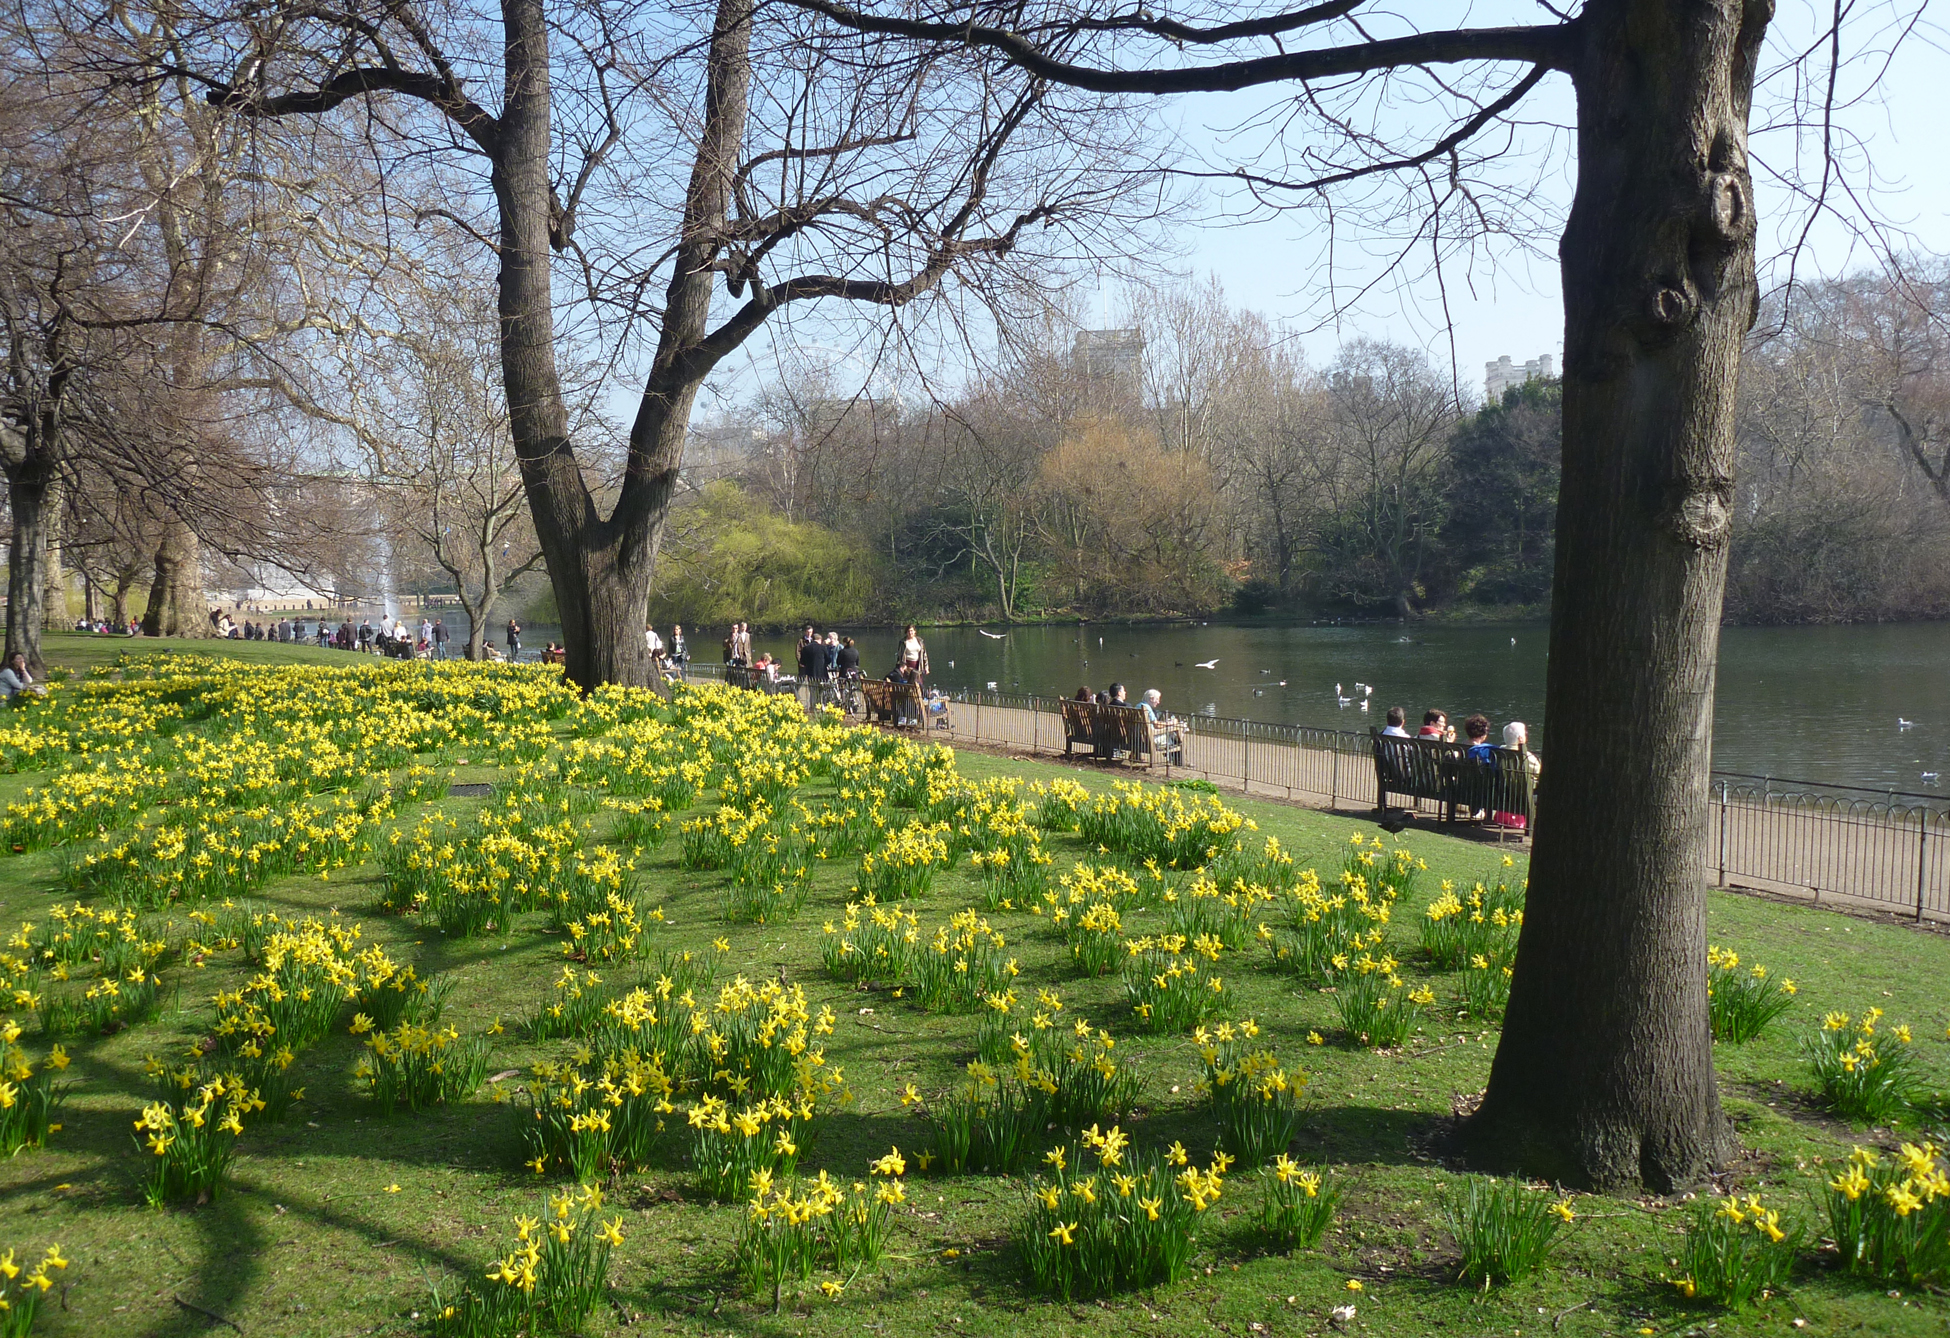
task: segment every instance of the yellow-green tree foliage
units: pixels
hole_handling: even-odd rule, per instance
[[[658,581],[650,605],[651,621],[709,627],[738,620],[777,625],[810,622],[825,624],[856,622],[873,615],[877,580],[876,556],[861,541],[812,522],[793,522],[731,481],[707,484],[694,504],[674,516],[663,546]]]

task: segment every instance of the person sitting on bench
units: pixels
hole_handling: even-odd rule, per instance
[[[1410,737],[1405,728],[1406,713],[1404,709],[1398,706],[1389,708],[1386,715],[1386,726],[1382,732],[1384,736],[1406,738]]]
[[[1146,689],[1142,699],[1142,708],[1147,727],[1150,731],[1153,748],[1162,751],[1169,757],[1177,757],[1182,747],[1179,731],[1182,722],[1162,710],[1160,690]]]

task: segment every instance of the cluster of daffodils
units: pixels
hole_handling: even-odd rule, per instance
[[[392,815],[391,801],[383,794],[368,796],[336,796],[321,803],[290,808],[262,805],[239,811],[223,811],[220,800],[190,800],[154,829],[139,820],[130,835],[105,839],[66,862],[63,877],[72,890],[93,892],[128,904],[157,909],[174,903],[243,896],[275,878],[314,872],[329,878],[330,872],[362,862],[370,852],[370,831]]]
[[[7,1338],[23,1338],[31,1330],[41,1298],[55,1285],[49,1270],[65,1270],[70,1262],[62,1255],[60,1245],[48,1246],[42,1257],[29,1267],[17,1262],[15,1249],[0,1250],[0,1334]]]
[[[510,931],[514,916],[539,908],[558,882],[574,875],[576,849],[583,835],[572,819],[562,817],[547,805],[529,803],[513,794],[464,825],[442,812],[428,812],[410,829],[395,829],[378,853],[388,881],[382,904],[394,913],[413,914],[448,935],[467,936]]]
[[[463,1037],[456,1027],[402,1022],[390,1031],[373,1030],[366,1040],[367,1052],[357,1065],[356,1074],[379,1109],[389,1112],[402,1104],[416,1113],[437,1104],[458,1103],[474,1093],[485,1079],[489,1063],[489,1043],[486,1037]],[[361,1017],[354,1024],[354,1031],[360,1030]]]
[[[883,1256],[889,1215],[906,1200],[903,1182],[907,1162],[897,1147],[870,1164],[870,1179],[846,1183],[835,1181],[823,1169],[813,1181],[802,1181],[761,1168],[752,1172],[744,1187],[748,1194],[745,1222],[734,1250],[734,1265],[754,1295],[770,1295],[776,1312],[785,1281],[809,1279],[822,1266],[845,1277],[822,1283],[822,1294],[836,1300],[861,1268],[877,1265]]]
[[[1285,920],[1262,925],[1259,934],[1277,965],[1311,983],[1327,983],[1341,968],[1334,965],[1336,958],[1349,958],[1384,946],[1397,892],[1391,881],[1369,877],[1373,870],[1359,861],[1375,858],[1373,849],[1353,848],[1336,883],[1328,889],[1313,869],[1302,871],[1285,899]]]
[[[1910,1029],[1903,1024],[1880,1030],[1883,1009],[1872,1007],[1858,1017],[1837,1011],[1828,1013],[1805,1047],[1810,1068],[1823,1099],[1838,1115],[1861,1124],[1883,1123],[1898,1117],[1913,1104],[1921,1089]]]
[[[1067,778],[1060,778],[1047,782],[1032,782],[1027,791],[1036,802],[1036,823],[1044,831],[1077,832],[1084,812],[1093,800],[1091,794],[1083,785]]]
[[[1152,860],[1172,869],[1189,869],[1209,863],[1231,849],[1242,831],[1257,830],[1255,824],[1214,797],[1129,782],[1114,782],[1110,793],[1093,797],[1077,812],[1077,831],[1085,843],[1141,861]]]
[[[1711,944],[1708,949],[1708,994],[1714,1039],[1738,1044],[1759,1036],[1772,1022],[1792,1007],[1797,988],[1793,980],[1770,973],[1767,967],[1758,963],[1746,964],[1734,950]]]
[[[1264,1195],[1260,1223],[1266,1234],[1284,1250],[1307,1249],[1315,1246],[1333,1218],[1340,1190],[1329,1182],[1323,1172],[1302,1166],[1282,1151],[1263,1174]]]
[[[822,954],[827,973],[840,980],[876,980],[898,983],[909,978],[911,959],[922,943],[918,913],[899,905],[882,905],[871,896],[847,903],[839,925],[829,919],[823,926]]]
[[[1517,934],[1522,925],[1524,893],[1500,883],[1491,889],[1478,881],[1466,894],[1458,892],[1453,882],[1444,879],[1437,895],[1427,908],[1420,925],[1421,946],[1431,966],[1439,970],[1457,970],[1478,957],[1506,962],[1513,956]]]
[[[23,923],[7,944],[15,953],[0,955],[0,971],[6,975],[13,1008],[37,1012],[43,1031],[49,1034],[106,1034],[149,1019],[158,1012],[160,979],[154,968],[169,951],[164,929],[157,932],[132,910],[56,904],[44,924]]]
[[[1193,1033],[1203,1071],[1198,1090],[1205,1099],[1219,1131],[1222,1146],[1250,1167],[1284,1152],[1298,1132],[1301,1118],[1299,1100],[1307,1079],[1302,1071],[1283,1067],[1273,1049],[1260,1042],[1261,1029],[1253,1018],[1238,1023],[1222,1022],[1211,1028],[1201,1026]]]
[[[1843,1263],[1851,1271],[1892,1282],[1937,1288],[1950,1281],[1950,1173],[1941,1150],[1934,1142],[1904,1143],[1894,1156],[1856,1147],[1843,1170],[1825,1182],[1828,1235],[1836,1241]]]
[[[1399,962],[1385,953],[1378,958],[1366,952],[1353,960],[1338,956],[1333,963],[1339,972],[1334,1003],[1348,1037],[1359,1045],[1379,1049],[1399,1048],[1418,1025],[1425,1009],[1436,1002],[1432,988],[1425,984],[1410,988],[1399,974]]]
[[[270,1119],[281,1119],[291,1104],[303,1098],[303,1090],[291,1084],[291,1069],[298,1053],[329,1035],[344,1005],[367,989],[376,995],[400,974],[384,952],[362,956],[357,950],[362,928],[331,918],[280,922],[270,916],[273,925],[262,945],[259,971],[236,990],[218,992],[213,999],[217,1016],[212,1032],[218,1047],[210,1062],[230,1076],[233,1083],[253,1089]]]
[[[443,1338],[507,1338],[548,1329],[560,1333],[576,1333],[604,1299],[611,1251],[624,1242],[621,1217],[602,1220],[603,1193],[591,1185],[550,1195],[544,1216],[517,1216],[515,1245],[486,1271],[483,1282],[466,1282],[450,1300],[436,1291],[433,1298],[433,1331]]]
[[[23,1030],[13,1019],[0,1019],[0,1156],[12,1156],[23,1148],[44,1146],[48,1136],[62,1127],[52,1119],[65,1096],[65,1086],[57,1086],[56,1076],[68,1067],[69,1058],[61,1045],[54,1045],[38,1069],[18,1043]]]
[[[1138,882],[1130,872],[1115,865],[1078,863],[1059,879],[1058,887],[1045,890],[1039,900],[1026,907],[1032,915],[1045,919],[1051,931],[1068,942],[1073,963],[1088,975],[1104,975],[1124,960],[1124,915],[1143,904],[1144,897]]]
[[[985,908],[991,911],[1013,910],[1030,903],[1048,890],[1050,869],[1054,861],[1038,839],[1028,843],[1020,853],[1005,846],[987,850],[973,850],[969,856],[970,868],[978,878]]]
[[[1231,950],[1243,949],[1253,940],[1267,908],[1278,900],[1275,891],[1264,884],[1249,882],[1238,874],[1222,883],[1201,870],[1183,889],[1174,889],[1166,894],[1167,924],[1172,931],[1192,936],[1206,935],[1217,938]]]
[[[691,1160],[703,1189],[719,1199],[732,1200],[757,1176],[788,1177],[793,1173],[815,1106],[810,1095],[794,1100],[775,1097],[736,1107],[721,1098],[706,1094],[685,1113],[694,1135]]]
[[[626,1049],[598,1060],[584,1047],[567,1063],[544,1061],[534,1066],[525,1092],[530,1120],[524,1125],[530,1157],[526,1164],[538,1175],[565,1168],[581,1183],[596,1183],[610,1174],[646,1164],[666,1128],[667,1118],[676,1114],[677,1081],[665,1068],[661,1055]]]
[[[1028,1281],[1038,1289],[1066,1300],[1177,1281],[1187,1273],[1201,1218],[1223,1197],[1224,1174],[1234,1159],[1220,1151],[1203,1169],[1194,1165],[1178,1142],[1162,1153],[1138,1154],[1117,1125],[1105,1131],[1093,1126],[1081,1134],[1073,1157],[1068,1147],[1056,1147],[1045,1156],[1046,1173],[1033,1183],[1026,1208],[1013,1233]]]
[[[274,809],[301,795],[356,788],[370,777],[458,747],[491,739],[501,754],[520,754],[550,740],[547,722],[567,714],[577,695],[557,677],[520,668],[383,662],[339,665],[252,666],[214,657],[175,655],[163,660],[131,656],[89,682],[54,684],[39,713],[36,747],[0,745],[0,754],[14,765],[58,768],[0,814],[8,847],[36,849],[133,825],[161,803],[180,804],[179,816],[162,825],[179,835],[139,841],[118,864],[135,858],[138,874],[219,880],[231,866],[247,876],[256,830],[248,823],[234,831],[216,816],[225,808]]]
[[[1125,939],[1126,959],[1121,973],[1125,992],[1139,1025],[1153,1033],[1182,1032],[1227,1010],[1231,1003],[1222,976],[1212,970],[1224,951],[1224,944],[1214,936],[1167,933]]]
[[[152,1206],[183,1200],[200,1202],[216,1197],[220,1192],[248,1114],[263,1107],[255,1092],[240,1085],[236,1080],[219,1076],[197,1085],[179,1088],[170,1078],[184,1075],[166,1075],[159,1098],[145,1106],[135,1123],[137,1147],[154,1158],[145,1192]]]
[[[1802,1234],[1797,1227],[1783,1225],[1781,1214],[1755,1194],[1701,1200],[1692,1212],[1680,1258],[1681,1275],[1669,1280],[1681,1296],[1735,1309],[1780,1287],[1791,1273]]]
[[[892,832],[878,850],[870,850],[863,856],[854,892],[881,900],[909,899],[923,895],[928,891],[937,872],[948,865],[950,853],[947,839],[948,827],[946,823],[913,822]]]

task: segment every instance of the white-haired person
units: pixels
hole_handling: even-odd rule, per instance
[[[1521,753],[1524,758],[1526,768],[1533,778],[1540,774],[1541,760],[1527,749],[1527,726],[1521,721],[1511,721],[1502,730],[1503,745],[1504,749]]]
[[[1171,764],[1182,765],[1182,722],[1172,715],[1165,713],[1162,707],[1160,690],[1153,688],[1145,691],[1141,699],[1141,708],[1151,735],[1153,748],[1164,753]]]

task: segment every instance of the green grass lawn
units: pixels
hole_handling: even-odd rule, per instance
[[[1731,1315],[1681,1304],[1668,1284],[1687,1206],[1678,1201],[1578,1198],[1576,1220],[1543,1274],[1485,1294],[1454,1284],[1455,1249],[1438,1208],[1462,1168],[1448,1160],[1453,1103],[1483,1089],[1497,1033],[1455,1013],[1453,976],[1426,976],[1440,1000],[1409,1045],[1383,1054],[1343,1044],[1331,999],[1245,953],[1227,965],[1238,1016],[1256,1016],[1282,1057],[1306,1069],[1307,1118],[1295,1155],[1326,1166],[1345,1188],[1340,1217],[1316,1252],[1268,1253],[1250,1225],[1259,1200],[1253,1176],[1236,1171],[1200,1236],[1193,1277],[1179,1284],[1099,1302],[1056,1304],[1025,1289],[1007,1236],[1025,1187],[1005,1177],[910,1174],[887,1260],[829,1302],[812,1283],[787,1285],[781,1312],[741,1292],[727,1261],[744,1209],[707,1201],[681,1164],[619,1177],[609,1190],[627,1233],[611,1264],[612,1302],[589,1330],[724,1335],[1193,1333],[1311,1335],[1334,1331],[1333,1307],[1356,1305],[1340,1331],[1378,1335],[1945,1333],[1950,1307],[1939,1294],[1866,1285],[1807,1260],[1788,1291]],[[298,1059],[307,1098],[283,1124],[255,1126],[244,1136],[229,1190],[209,1204],[156,1211],[144,1206],[132,1121],[149,1094],[145,1055],[176,1056],[209,1032],[212,993],[237,986],[248,970],[233,952],[202,966],[168,964],[162,1017],[101,1039],[72,1041],[74,1087],[51,1145],[0,1163],[0,1244],[33,1257],[58,1240],[71,1262],[34,1331],[83,1336],[227,1333],[214,1314],[251,1336],[420,1332],[430,1285],[449,1273],[478,1278],[541,1196],[512,1108],[482,1098],[419,1115],[377,1116],[353,1078],[362,1045],[343,1028]],[[1861,1142],[1888,1147],[1920,1130],[1849,1130],[1813,1104],[1798,1047],[1826,1011],[1877,1007],[1913,1028],[1933,1086],[1950,1086],[1950,940],[1906,926],[1713,892],[1710,937],[1799,982],[1793,1009],[1762,1039],[1718,1053],[1724,1096],[1745,1153],[1718,1188],[1763,1191],[1811,1226],[1821,1169]],[[818,1122],[800,1169],[853,1179],[891,1145],[917,1150],[927,1136],[897,1098],[906,1083],[934,1093],[955,1085],[972,1053],[976,1021],[830,980],[820,966],[821,924],[839,915],[855,866],[821,868],[813,898],[790,924],[728,925],[718,915],[725,875],[682,870],[677,839],[634,853],[645,902],[665,913],[655,944],[711,954],[715,938],[729,943],[725,972],[790,981],[838,1014],[826,1060],[843,1067],[856,1100]],[[259,899],[286,916],[338,913],[425,976],[446,972],[458,982],[446,1017],[470,1035],[501,1019],[490,1071],[502,1075],[572,1047],[524,1040],[518,1022],[539,1009],[563,963],[563,940],[531,916],[506,937],[449,940],[416,921],[379,912],[383,875],[372,864],[269,884]],[[1193,1089],[1200,1067],[1189,1036],[1148,1037],[1134,1029],[1116,977],[1078,979],[1057,942],[1026,914],[992,915],[1024,967],[1023,984],[1058,987],[1069,1011],[1108,1027],[1146,1082],[1132,1133],[1144,1145],[1211,1146]],[[1414,903],[1397,906],[1391,945],[1416,980],[1416,919],[1439,883],[1520,878],[1498,848],[1413,830],[1400,839],[1426,866]],[[1350,834],[1375,835],[1373,824],[1268,802],[1227,799],[1309,866],[1337,871]],[[57,896],[58,850],[0,857],[0,930],[44,918]],[[958,767],[967,776],[1082,777],[1095,790],[1109,778],[1052,765],[963,752]],[[83,670],[153,643],[50,635],[49,660]],[[976,899],[964,862],[916,906],[928,929]],[[253,643],[187,646],[258,662],[347,661],[340,653]],[[1072,836],[1050,836],[1058,870],[1093,855]],[[0,777],[0,799],[13,800],[44,773]],[[455,781],[495,780],[499,769],[455,762]],[[395,822],[414,823],[427,805],[403,803]],[[433,801],[463,816],[482,800]]]
[[[82,674],[100,666],[113,665],[121,655],[214,654],[251,664],[345,663],[352,653],[321,648],[313,644],[292,644],[236,640],[155,638],[92,634],[44,632],[42,639],[43,656],[49,668]]]

